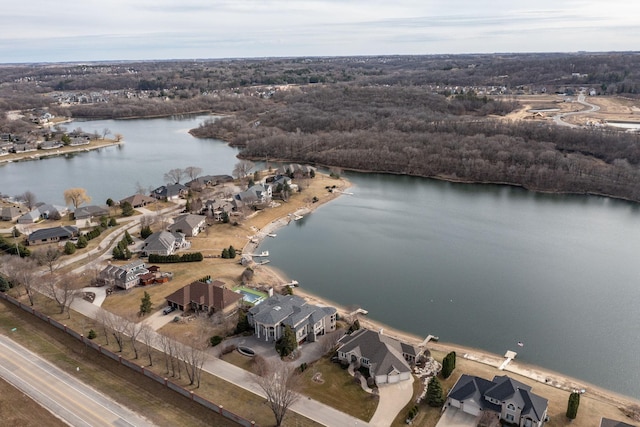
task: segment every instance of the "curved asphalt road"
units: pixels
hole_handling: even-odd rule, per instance
[[[564,117],[582,114],[586,114],[598,111],[600,108],[599,106],[586,102],[586,96],[582,93],[577,97],[577,102],[590,108],[589,110],[577,111],[570,112],[558,114],[552,117],[556,124],[563,126],[574,128],[578,128],[582,126],[580,126],[569,123],[563,120]]]
[[[4,335],[0,335],[0,375],[12,385],[31,397],[42,406],[70,425],[80,427],[116,426],[121,427],[135,426],[140,427],[151,427],[153,424],[113,401],[90,387],[50,364],[25,348],[16,343]]]

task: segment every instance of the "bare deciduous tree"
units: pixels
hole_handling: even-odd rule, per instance
[[[185,171],[184,170],[179,168],[174,168],[176,169],[171,169],[171,170],[164,174],[164,181],[170,184],[179,184],[181,180],[185,175]]]
[[[0,263],[0,267],[9,280],[13,283],[14,287],[22,286],[24,287],[29,300],[30,305],[34,306],[34,298],[35,288],[37,281],[37,273],[36,269],[37,265],[32,259],[9,256],[5,256]]]
[[[190,167],[185,168],[184,173],[191,180],[193,180],[197,178],[202,172],[202,168],[193,166],[188,166]]]
[[[91,197],[88,196],[85,189],[81,188],[71,188],[64,191],[64,200],[67,205],[73,205],[76,210],[80,205],[84,203],[88,203],[91,201]]]
[[[20,196],[29,210],[30,211],[34,208],[37,201],[37,199],[34,193],[30,191],[27,191]]]
[[[284,418],[288,410],[294,402],[298,400],[300,396],[297,391],[299,387],[300,378],[292,365],[278,360],[272,360],[260,359],[258,366],[258,375],[254,377],[257,384],[264,392],[267,397],[267,403],[274,414],[276,421],[276,426],[281,426]]]
[[[127,319],[125,334],[129,336],[132,348],[134,352],[134,358],[138,359],[139,356],[137,342],[138,338],[141,334],[142,330],[142,323],[136,321],[132,318]]]
[[[149,366],[153,366],[153,362],[152,353],[153,345],[155,341],[155,332],[148,323],[142,323],[140,334],[141,339],[145,347],[145,352],[148,358],[149,362]]]
[[[66,311],[70,318],[70,306],[76,297],[79,291],[84,285],[84,279],[81,275],[73,273],[68,273],[57,277],[54,273],[50,273],[43,277],[42,279],[48,293],[58,305],[61,315]]]
[[[255,164],[248,160],[240,160],[235,166],[233,170],[233,176],[239,179],[245,178],[255,166]]]
[[[33,257],[39,265],[47,267],[51,275],[60,267],[59,263],[62,253],[56,246],[49,245],[46,249],[40,249],[33,252]]]

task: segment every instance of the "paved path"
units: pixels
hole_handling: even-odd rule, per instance
[[[314,400],[302,396],[290,409],[325,426],[368,426],[368,423]],[[260,396],[266,398],[264,393],[253,379],[254,375],[234,365],[214,357],[215,351],[211,349],[211,356],[204,362],[203,371],[220,378]],[[82,299],[75,299],[72,304],[71,308],[88,317],[95,318],[102,309],[94,304]],[[174,316],[163,316],[158,319],[150,319],[151,326],[156,326],[163,321],[162,317],[172,319]],[[160,351],[160,345],[156,344],[155,348]],[[155,343],[159,342],[156,334]]]
[[[590,108],[589,110],[578,111],[556,114],[558,115],[553,116],[553,119],[556,124],[567,127],[575,128],[579,128],[582,126],[575,125],[564,121],[563,118],[565,117],[582,114],[586,114],[598,111],[600,107],[596,105],[588,103],[585,99],[585,95],[582,93],[577,97],[577,102],[586,106]]]
[[[3,335],[0,335],[0,375],[11,384],[29,396],[56,416],[74,427],[127,426],[145,427],[154,425],[147,420],[122,406],[58,368],[50,364],[33,353]],[[45,426],[46,420],[42,420]]]

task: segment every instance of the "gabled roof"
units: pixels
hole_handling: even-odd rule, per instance
[[[74,211],[74,219],[81,219],[105,215],[109,215],[109,210],[107,207],[94,205],[85,206],[79,207]]]
[[[342,338],[343,344],[338,350],[339,352],[356,354],[369,360],[373,374],[388,374],[393,371],[402,372],[410,372],[411,368],[409,364],[405,359],[403,353],[403,343],[395,339],[377,332],[367,329],[361,329],[348,336]],[[411,352],[415,355],[419,354],[419,350],[415,349]]]
[[[633,427],[633,426],[624,422],[614,420],[602,417],[600,424],[600,427]]]
[[[169,228],[170,231],[191,230],[199,226],[202,222],[206,220],[206,216],[203,215],[185,214],[177,217],[174,222]]]
[[[43,240],[57,237],[60,238],[70,238],[78,234],[78,228],[74,226],[60,226],[56,227],[41,229],[37,230],[30,234],[28,238],[29,241]]]
[[[184,234],[180,233],[174,233],[165,231],[161,231],[152,234],[145,239],[143,247],[143,251],[147,252],[154,251],[170,251],[174,246],[176,242],[184,239]]]
[[[167,301],[186,307],[193,302],[199,305],[204,305],[215,310],[221,310],[237,302],[244,297],[240,294],[232,291],[226,288],[225,283],[217,280],[209,283],[197,281],[185,286],[166,297]]]
[[[21,216],[21,210],[15,207],[3,207],[0,211],[0,218],[10,218],[11,220],[16,219],[16,218]]]
[[[283,324],[288,325],[295,329],[303,322],[308,319],[315,323],[325,317],[336,313],[336,309],[332,307],[324,307],[308,304],[303,298],[293,295],[282,295],[276,294],[248,310],[256,322],[267,325],[274,325]]]
[[[456,383],[448,395],[448,397],[459,401],[473,401],[479,406],[485,409],[490,409],[496,412],[501,412],[501,406],[491,402],[486,398],[491,398],[503,403],[507,401],[514,403],[521,411],[521,416],[530,418],[538,422],[543,420],[548,406],[548,400],[531,392],[531,387],[507,376],[495,376],[493,380],[489,381],[482,378],[463,374]]]
[[[132,207],[136,207],[141,206],[148,203],[152,203],[156,201],[157,200],[153,198],[142,194],[137,194],[130,196],[119,201],[121,205],[125,203],[125,202],[129,202],[132,206]]]

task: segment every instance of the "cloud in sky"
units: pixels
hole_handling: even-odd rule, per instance
[[[533,2],[506,0],[415,0],[382,1],[375,0],[112,0],[108,2],[89,0],[68,0],[57,4],[42,0],[13,3],[4,8],[3,30],[0,39],[0,63],[69,61],[298,56],[514,52],[637,50],[640,45],[640,32],[636,21],[640,11],[640,3],[623,0],[540,0]]]

